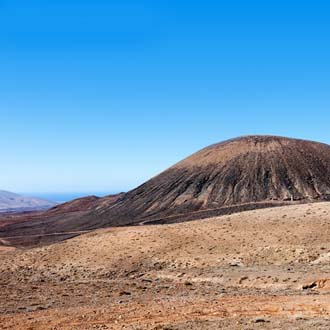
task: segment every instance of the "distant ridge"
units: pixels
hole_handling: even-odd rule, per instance
[[[19,212],[28,211],[45,210],[50,208],[56,205],[57,203],[37,198],[24,196],[3,190],[0,190],[0,213],[7,212]]]
[[[111,204],[115,202],[125,194],[123,193],[119,193],[114,195],[110,195],[103,198],[95,196],[88,196],[80,198],[75,199],[71,201],[58,205],[52,208],[47,212],[47,216],[62,214],[65,214],[73,212],[78,212],[91,210],[106,205]]]

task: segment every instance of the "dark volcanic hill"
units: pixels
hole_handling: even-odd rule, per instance
[[[183,221],[242,210],[294,202],[330,200],[330,145],[301,140],[270,136],[248,136],[227,141],[207,147],[170,168],[139,187],[121,196],[113,202],[102,203],[82,214],[71,213],[67,216],[62,214],[49,218],[45,221],[33,222],[23,229],[19,224],[5,227],[0,233],[0,237],[24,234],[30,235],[93,229],[101,227],[147,223],[165,223]]]
[[[265,202],[310,201],[330,199],[330,145],[301,140],[270,136],[248,136],[227,141],[209,146],[175,165],[136,189],[128,193],[116,204],[99,212],[103,215],[110,214],[112,219],[123,219],[123,215],[127,214],[128,223],[133,219],[158,218],[196,211],[215,209],[222,207],[244,204]]]

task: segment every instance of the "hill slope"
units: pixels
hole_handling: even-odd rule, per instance
[[[170,223],[203,218],[257,208],[301,202],[330,200],[330,146],[315,142],[271,136],[248,136],[227,141],[207,147],[170,168],[139,187],[109,202],[99,203],[87,211],[57,215],[23,225],[17,224],[0,229],[0,237],[39,235],[34,240],[40,242],[51,242],[70,237],[66,235],[53,237],[44,236],[52,233],[77,232],[111,226],[131,225],[144,223]],[[23,244],[20,238],[14,242]],[[23,243],[28,243],[27,236]]]
[[[122,200],[109,208],[105,208],[99,211],[97,215],[108,216],[113,221],[118,218],[118,223],[123,220],[126,213],[125,222],[128,223],[134,219],[160,218],[177,214],[186,214],[195,211],[210,210],[235,205],[266,202],[308,201],[325,200],[330,199],[330,145],[301,140],[269,136],[249,136],[223,142],[206,148],[180,162],[136,189],[126,194]]]
[[[56,205],[56,203],[36,198],[24,196],[19,195],[11,192],[0,190],[0,212],[5,212],[26,211],[37,210],[50,208]]]

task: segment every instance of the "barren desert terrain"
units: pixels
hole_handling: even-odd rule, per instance
[[[275,136],[246,136],[218,143],[205,148],[183,160],[136,188],[127,192],[100,198],[93,196],[83,198],[60,205],[48,211],[35,214],[17,215],[0,219],[0,237],[5,238],[10,245],[29,247],[59,242],[75,236],[79,233],[104,228],[145,224],[167,224],[204,219],[231,213],[266,207],[292,204],[330,201],[330,146],[322,143]]]
[[[330,329],[330,203],[324,202],[271,208],[245,212],[214,218],[177,224],[100,229],[54,245],[25,250],[1,247],[0,280],[0,329],[30,330],[119,329]]]

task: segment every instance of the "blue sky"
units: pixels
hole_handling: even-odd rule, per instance
[[[330,143],[329,79],[330,75],[330,4],[325,1],[147,1],[64,0],[32,1],[0,0],[0,139],[1,143],[0,188],[21,192],[52,192],[93,191],[114,192],[132,188],[186,156],[211,143],[246,134],[272,134],[298,137]]]

